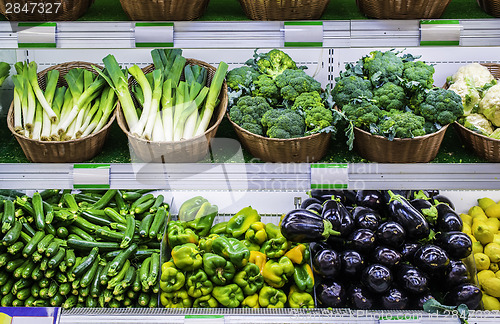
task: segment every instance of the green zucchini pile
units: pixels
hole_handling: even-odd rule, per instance
[[[47,190],[35,192],[31,198],[21,192],[0,190],[1,243],[0,248],[0,306],[6,306],[61,307],[68,309],[74,307],[158,307],[160,257],[160,244],[167,221],[169,206],[162,195],[155,196],[147,190],[125,191],[111,189],[102,191],[91,190],[74,193],[70,190]]]

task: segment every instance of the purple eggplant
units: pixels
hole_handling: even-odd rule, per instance
[[[396,280],[401,287],[406,291],[412,294],[421,294],[429,290],[428,284],[429,280],[427,275],[414,266],[407,264],[402,264],[399,268],[396,274]]]
[[[329,307],[336,308],[345,306],[347,301],[347,295],[344,287],[341,283],[333,281],[327,280],[320,283],[316,289],[316,293],[318,298],[319,305],[322,307]]]
[[[445,296],[445,303],[449,305],[453,305],[457,306],[461,304],[465,304],[470,310],[474,310],[478,308],[480,304],[482,296],[481,290],[476,286],[472,284],[468,283],[464,283],[451,289]]]
[[[406,242],[408,243],[404,243],[400,251],[402,256],[403,261],[412,262],[415,254],[418,249],[423,245],[419,243],[414,243]]]
[[[350,213],[342,203],[334,200],[328,200],[323,204],[323,208],[321,214],[323,218],[329,221],[332,225],[333,230],[340,232],[340,236],[344,238],[348,236],[355,228],[355,224],[352,216]]]
[[[427,244],[428,245],[423,245],[420,249],[416,251],[414,258],[414,264],[418,267],[423,270],[429,275],[433,277],[442,275],[448,266],[450,261],[449,257],[445,251],[441,248],[435,245]]]
[[[361,309],[366,310],[374,308],[374,302],[373,298],[368,290],[362,286],[357,284],[351,284],[347,291],[348,298],[352,307],[356,309]]]
[[[447,197],[440,194],[439,194],[432,196],[432,199],[435,204],[439,203],[443,203],[448,205],[451,209],[455,210],[455,207],[451,200]]]
[[[384,309],[389,310],[402,310],[406,309],[409,303],[409,299],[404,291],[394,286],[392,287],[385,293],[381,296],[381,303]]]
[[[340,256],[341,262],[341,275],[348,277],[356,277],[360,276],[361,272],[365,266],[365,262],[363,256],[359,252],[352,250],[347,250],[342,252]]]
[[[455,212],[448,204],[441,203],[435,206],[438,212],[437,225],[437,229],[442,232],[458,231],[462,231],[463,222],[458,213]]]
[[[402,225],[406,232],[407,238],[417,240],[427,238],[430,233],[430,228],[428,223],[424,217],[416,208],[412,206],[408,200],[402,196],[398,195],[394,195],[391,191],[388,191],[391,198],[389,202],[389,213],[393,220]]]
[[[438,212],[436,208],[430,201],[423,199],[414,199],[410,201],[411,205],[417,209],[425,218],[428,222],[430,224],[435,224],[437,220],[438,216]]]
[[[300,206],[300,209],[305,209],[312,204],[317,204],[321,205],[322,203],[323,202],[318,199],[314,198],[308,198],[304,200],[303,200]]]
[[[457,261],[451,260],[449,265],[446,271],[446,283],[448,287],[455,287],[461,284],[470,282],[471,278],[470,273],[467,268],[467,267],[462,260]]]
[[[406,237],[406,232],[401,224],[394,222],[390,221],[382,224],[378,227],[376,234],[377,239],[380,244],[397,248],[401,246],[404,242]]]
[[[368,229],[360,228],[362,229],[358,229],[351,233],[348,240],[348,246],[352,249],[364,254],[370,253],[374,248],[376,244],[376,237],[374,232]]]
[[[355,202],[357,206],[367,207],[377,211],[381,210],[384,206],[385,202],[383,195],[380,191],[374,190],[359,190],[356,194],[356,198]]]
[[[373,231],[376,231],[379,225],[381,217],[379,213],[371,208],[365,207],[355,207],[352,213],[353,218],[358,229],[359,228],[364,228],[369,229]]]
[[[318,274],[323,277],[333,279],[337,277],[341,270],[341,263],[340,256],[335,250],[329,249],[319,251],[314,257],[313,260],[313,270]]]
[[[322,203],[328,200],[332,200],[333,199],[337,200],[338,199],[344,204],[350,205],[354,204],[355,200],[355,192],[348,190],[326,190],[314,189],[309,192],[310,197],[315,198],[321,201]]]
[[[321,215],[322,210],[323,208],[322,204],[318,203],[311,203],[313,204],[309,204],[305,209],[313,212],[319,215]]]
[[[448,254],[451,259],[458,260],[463,259],[467,257],[471,254],[472,250],[472,241],[470,237],[466,234],[460,231],[452,231],[448,232],[444,232],[436,234],[436,244],[445,250]]]
[[[384,265],[389,268],[392,268],[400,263],[402,257],[401,253],[393,249],[387,247],[379,246],[374,249],[374,250],[371,254],[371,259],[372,259],[374,263],[378,263]]]
[[[319,215],[311,211],[303,209],[295,209],[286,214],[282,220],[280,228],[283,235],[288,240],[294,242],[309,242],[326,240],[331,235],[340,235],[340,233],[333,230],[330,222]]]
[[[425,294],[417,296],[418,297],[413,298],[412,304],[413,306],[412,308],[419,310],[423,310],[423,307],[424,303],[431,299],[435,299],[434,298],[430,293],[425,293]]]
[[[330,248],[329,247],[329,245],[325,242],[319,241],[315,241],[317,242],[311,242],[309,246],[310,248],[310,255],[313,257],[319,252],[322,250]]]
[[[371,291],[377,293],[383,293],[387,291],[390,287],[393,281],[393,277],[391,271],[386,267],[382,265],[378,264],[372,264],[365,268],[362,274],[362,283]]]

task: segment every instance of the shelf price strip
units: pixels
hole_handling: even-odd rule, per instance
[[[73,168],[73,189],[110,189],[110,164],[75,164]]]
[[[21,22],[17,24],[18,28],[17,34],[18,42],[18,48],[56,48],[56,31],[57,23],[39,23]]]
[[[32,324],[55,324],[59,323],[60,308],[56,307],[55,308],[35,307],[0,307],[0,323],[23,324],[29,323]]]
[[[284,22],[284,47],[323,47],[323,21],[290,21],[288,22]]]
[[[379,324],[420,324],[421,322],[420,318],[418,316],[406,315],[403,315],[399,316],[383,316],[379,318],[378,323]]]
[[[347,189],[349,180],[348,173],[348,164],[344,163],[312,163],[311,166],[311,189]]]
[[[174,23],[168,22],[161,23],[135,23],[135,43],[136,47],[174,47],[174,35]]]
[[[420,31],[421,35],[420,46],[456,46],[460,45],[461,26],[458,20],[421,20],[420,25]]]
[[[184,321],[185,324],[224,324],[225,322],[224,315],[186,315]]]

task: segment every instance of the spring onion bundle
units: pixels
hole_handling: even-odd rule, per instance
[[[15,64],[17,74],[12,77],[14,85],[14,127],[15,131],[25,136],[36,140],[49,141],[57,141],[77,139],[100,131],[108,121],[116,104],[115,92],[106,85],[106,81],[102,78],[85,69],[77,68],[71,69],[64,77],[68,86],[58,87],[60,72],[56,69],[49,71],[45,77],[45,91],[40,88],[37,76],[37,66],[35,62],[25,63],[19,62]]]
[[[156,49],[151,52],[155,68],[152,72],[145,74],[136,64],[127,70],[134,78],[137,83],[132,89],[133,94],[141,109],[136,109],[129,91],[125,72],[119,66],[115,58],[111,54],[103,60],[106,69],[102,76],[115,91],[120,101],[129,130],[134,136],[158,142],[184,140],[203,134],[207,129],[215,107],[219,104],[218,99],[228,67],[225,62],[221,62],[214,75],[211,84],[207,86],[207,71],[204,67],[186,64],[186,60],[182,55],[182,49],[170,49],[162,50]],[[180,80],[183,74],[185,80]]]

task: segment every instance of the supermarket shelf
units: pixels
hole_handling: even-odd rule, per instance
[[[142,189],[189,190],[195,188],[199,190],[244,191],[304,191],[311,188],[311,165],[306,163],[291,164],[257,163],[253,164],[233,163],[196,163],[192,164],[110,164],[109,182],[110,188],[123,189]],[[347,188],[352,189],[411,189],[422,188],[468,190],[479,190],[500,189],[500,165],[487,163],[481,164],[396,164],[354,163],[347,166]],[[3,189],[32,189],[73,188],[73,164],[7,164],[0,164],[0,181]],[[339,179],[326,176],[321,183],[336,183]]]

